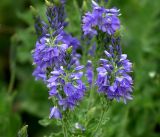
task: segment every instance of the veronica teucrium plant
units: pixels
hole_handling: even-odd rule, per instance
[[[71,35],[70,33],[65,31],[66,26],[70,23],[65,21],[67,15],[65,11],[66,0],[54,0],[52,1],[46,1],[46,17],[48,22],[43,21],[40,16],[36,15],[35,18],[35,29],[38,36],[35,48],[32,52],[33,59],[33,63],[35,67],[33,74],[36,80],[42,80],[48,89],[49,100],[53,103],[50,109],[50,114],[48,114],[50,121],[57,121],[59,127],[59,123],[62,128],[59,132],[59,136],[69,137],[74,136],[103,136],[103,133],[99,134],[105,114],[113,101],[122,101],[126,104],[128,100],[132,100],[132,91],[133,81],[130,74],[132,71],[132,63],[127,59],[127,55],[122,53],[122,49],[120,43],[121,37],[119,32],[121,27],[119,16],[120,16],[120,10],[116,8],[107,9],[103,6],[99,6],[100,1],[94,1],[90,2],[92,10],[82,14],[82,20],[81,24],[82,32],[81,41]],[[98,107],[100,111],[93,117],[88,116],[88,113],[93,113]],[[89,122],[93,119],[93,123]],[[50,135],[54,136],[54,132]]]

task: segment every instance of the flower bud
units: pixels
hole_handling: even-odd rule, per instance
[[[71,46],[66,50],[67,54],[71,54],[72,52],[73,47]]]
[[[51,1],[45,0],[45,2],[46,6],[50,6],[48,7],[53,6],[53,3],[49,2]]]

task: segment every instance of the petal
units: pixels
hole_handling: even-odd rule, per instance
[[[52,107],[50,111],[50,117],[49,115],[50,120],[52,118],[58,119],[62,119],[62,115],[57,107]]]
[[[99,67],[96,69],[98,73],[105,73],[106,71],[107,70],[103,67]]]
[[[56,95],[57,93],[57,87],[55,85],[54,88],[53,86],[49,92],[49,95],[52,96]]]
[[[105,50],[106,51],[104,51],[106,56],[109,58],[111,58],[112,57],[110,53]]]
[[[80,65],[82,66],[77,66],[77,67],[73,69],[77,71],[78,71],[84,68],[84,65]]]

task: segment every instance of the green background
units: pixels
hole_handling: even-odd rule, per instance
[[[51,133],[53,126],[55,129],[54,121],[50,127],[44,120],[40,120],[49,115],[49,108],[51,104],[49,103],[47,89],[40,81],[35,81],[32,75],[32,71],[33,71],[31,51],[34,47],[37,38],[34,29],[34,22],[31,10],[28,6],[32,5],[37,8],[40,15],[45,16],[45,5],[43,0],[1,0],[0,3],[0,137],[16,137],[19,129],[24,125],[27,124],[29,137],[42,137]],[[113,102],[112,106],[107,114],[109,120],[108,120],[103,129],[104,137],[160,137],[160,6],[160,0],[110,0],[107,6],[112,7],[114,6],[122,10],[120,18],[123,25],[122,30],[122,40],[123,52],[127,54],[129,59],[133,62],[134,95],[134,99],[126,105],[122,103]],[[66,9],[68,18],[67,19],[70,23],[67,29],[72,35],[80,37],[81,16],[80,11],[82,0],[67,0]]]

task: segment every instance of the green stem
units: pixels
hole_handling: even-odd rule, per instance
[[[89,93],[89,97],[88,106],[88,111],[91,107],[92,105],[92,101],[93,97],[92,99],[93,95],[93,91],[94,93],[93,89],[93,85],[91,85],[91,88]]]
[[[10,73],[11,75],[9,84],[8,89],[8,93],[12,93],[11,92],[13,89],[14,84],[15,80],[16,70],[16,49],[15,45],[16,39],[16,35],[14,35],[11,40],[12,44],[10,48],[10,59],[9,57],[10,61]]]
[[[113,1],[109,0],[108,1],[107,5],[108,3],[108,7],[111,7],[112,5],[111,6],[112,2]]]
[[[68,137],[67,129],[66,126],[65,117],[63,117],[62,120],[62,125],[63,133],[64,137]]]
[[[12,91],[15,79],[15,70],[11,70],[11,75],[8,89],[8,93],[12,93],[10,92]]]
[[[102,103],[102,107],[103,107],[102,111],[99,122],[98,123],[94,133],[96,133],[102,124],[102,122],[104,118],[105,113],[108,111],[109,107],[109,101],[107,99],[107,109],[105,109],[105,105],[103,101]]]
[[[101,116],[98,124],[95,130],[95,134],[97,132],[102,122],[105,112],[103,109],[103,113],[102,111]]]

